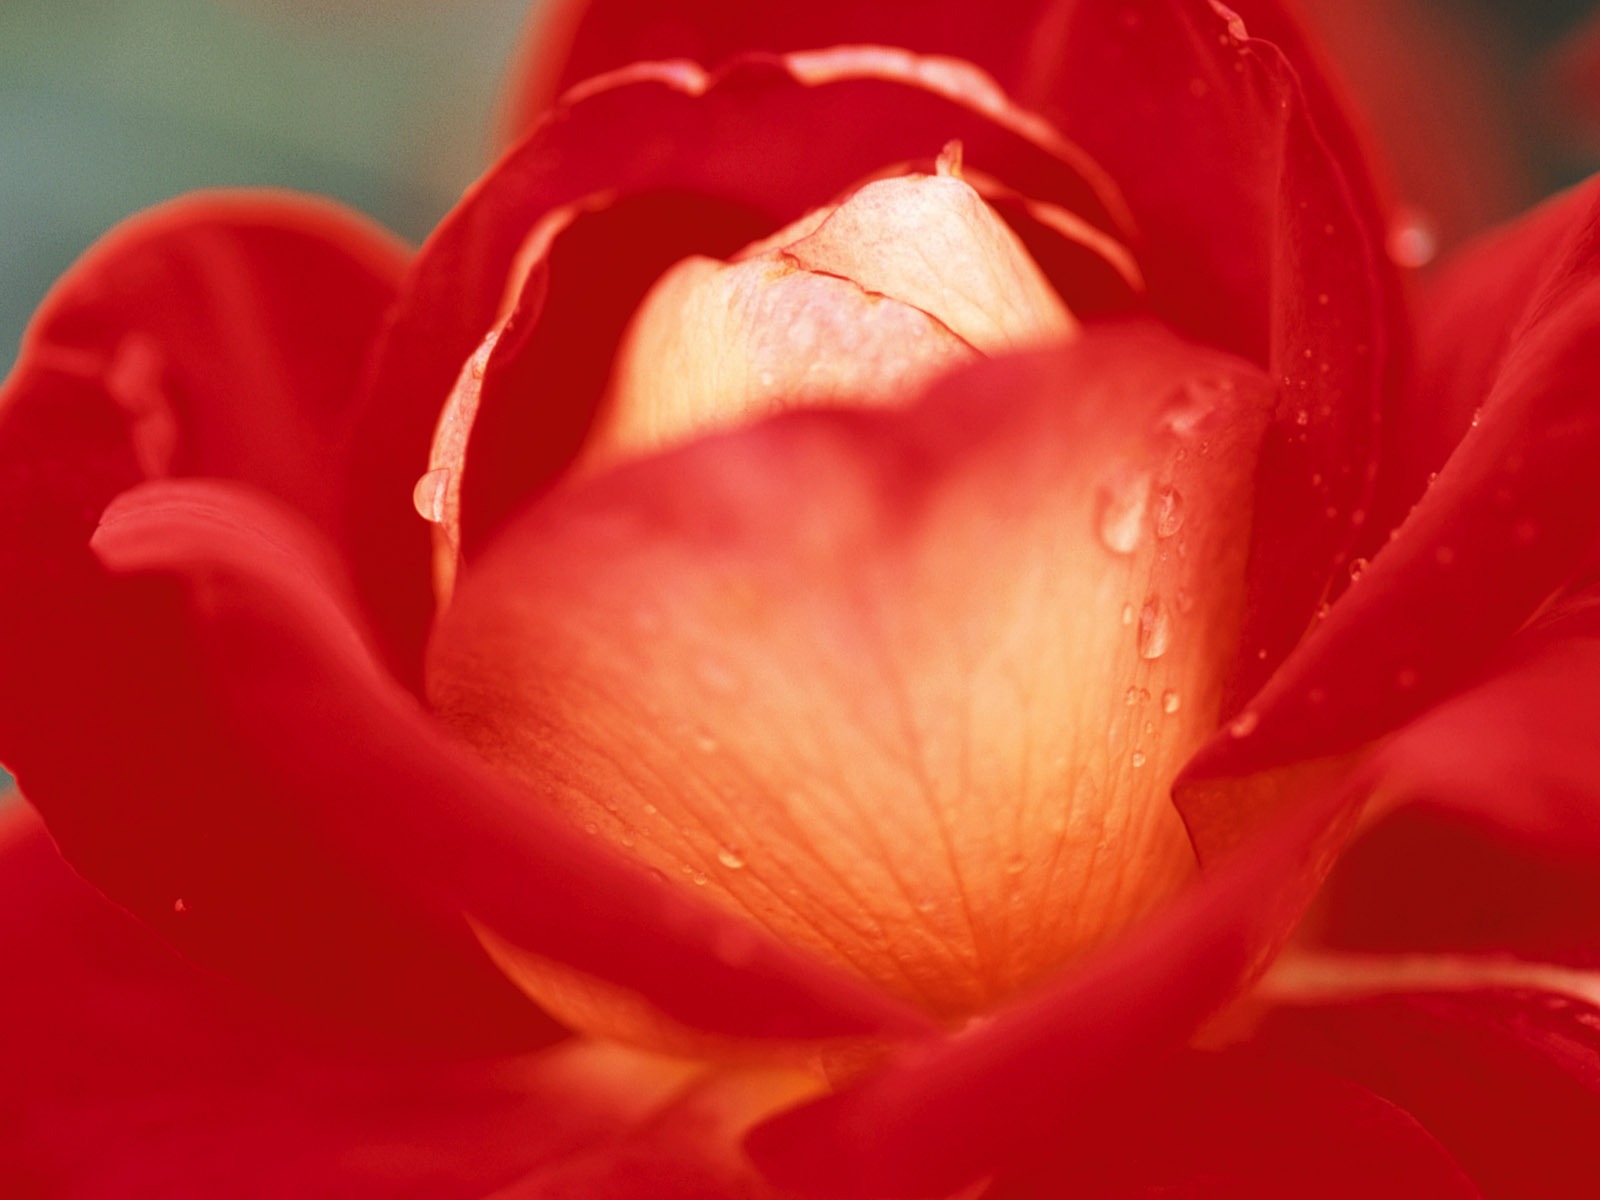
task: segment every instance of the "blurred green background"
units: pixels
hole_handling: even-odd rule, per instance
[[[412,240],[420,239],[485,163],[488,117],[504,63],[516,42],[528,5],[522,0],[6,0],[0,4],[0,356],[0,366],[9,367],[25,321],[50,283],[93,239],[126,214],[184,191],[205,186],[272,185],[322,192],[360,208]]]
[[[322,192],[363,210],[411,240],[420,240],[487,161],[489,123],[497,87],[529,7],[526,0],[3,0],[0,4],[0,373],[9,370],[24,323],[54,278],[89,244],[121,217],[178,193],[206,186],[271,185]],[[1423,0],[1466,29],[1496,75],[1495,96],[1529,174],[1531,192],[1547,190],[1593,167],[1594,149],[1552,123],[1540,79],[1552,46],[1596,7],[1587,0]],[[1411,98],[1425,122],[1429,94]],[[1349,0],[1305,0],[1308,5],[1344,5]]]

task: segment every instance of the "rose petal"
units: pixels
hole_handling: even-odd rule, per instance
[[[1558,268],[1561,252],[1595,201],[1598,186],[1592,183],[1572,189],[1474,241],[1449,258],[1425,282],[1418,306],[1417,362],[1414,383],[1386,441],[1379,496],[1374,504],[1375,531],[1381,538],[1427,490],[1431,475],[1440,470],[1469,428],[1474,414],[1483,406],[1523,318],[1544,280]]]
[[[1383,948],[1505,949],[1565,961],[1592,961],[1600,951],[1600,924],[1593,919],[1600,897],[1595,865],[1600,858],[1600,759],[1593,733],[1600,716],[1600,598],[1592,594],[1557,605],[1516,638],[1476,685],[1449,699],[1403,728],[1376,754],[1371,775],[1385,801],[1404,807],[1360,841],[1332,879],[1323,936],[1334,944]]]
[[[481,181],[424,247],[408,282],[369,383],[359,430],[365,450],[360,526],[366,533],[359,581],[386,634],[420,650],[432,604],[426,593],[428,538],[412,513],[411,494],[427,456],[427,436],[460,370],[498,317],[519,249],[543,219],[567,206],[607,201],[618,206],[614,221],[595,217],[556,244],[556,258],[528,281],[532,293],[502,337],[487,371],[475,442],[508,459],[500,467],[476,460],[463,481],[463,547],[468,557],[484,535],[572,459],[600,396],[623,325],[659,272],[692,252],[726,257],[757,236],[772,232],[889,165],[932,158],[952,138],[964,142],[967,159],[1027,195],[1046,197],[1112,229],[1115,191],[1082,156],[1035,118],[1009,105],[980,74],[958,62],[924,60],[902,52],[844,48],[827,54],[742,60],[711,76],[688,63],[647,64],[583,88]],[[540,321],[546,288],[561,279],[560,304]],[[856,131],[850,139],[827,136],[841,126]]]
[[[448,1057],[373,1033],[313,1022],[190,966],[70,871],[24,805],[0,812],[0,957],[8,966],[0,1019],[0,1171],[9,1195],[90,1198],[139,1196],[423,1196],[468,1200],[528,1178],[583,1179],[587,1188],[568,1193],[601,1200],[638,1196],[641,1181],[678,1179],[692,1169],[705,1197],[761,1195],[736,1151],[736,1131],[795,1085],[782,1079],[707,1077],[700,1068],[607,1047],[570,1043],[536,1054],[501,1057]]]
[[[398,286],[407,253],[397,241],[362,218],[322,200],[283,193],[198,193],[130,219],[102,239],[56,284],[30,326],[5,397],[7,446],[31,441],[28,433],[61,418],[48,410],[56,403],[86,405],[97,391],[105,420],[125,423],[124,439],[142,476],[211,475],[242,479],[268,489],[330,527],[341,516],[350,479],[342,467],[341,423],[354,393],[370,342]],[[68,487],[57,476],[93,476],[68,428],[49,434],[35,431],[26,464],[12,461],[7,470],[6,514],[28,525],[42,501],[28,492]],[[86,483],[52,502],[95,515],[107,497]]]
[[[942,1195],[1002,1167],[1030,1147],[1048,1144],[1053,1131],[1093,1118],[1104,1100],[1128,1094],[1150,1075],[1159,1080],[1172,1056],[1209,1014],[1233,997],[1242,982],[1263,965],[1311,896],[1351,826],[1362,796],[1347,789],[1328,789],[1276,822],[1152,918],[1045,987],[949,1040],[904,1055],[849,1088],[756,1127],[747,1143],[752,1156],[778,1183],[815,1194],[841,1198],[889,1195]]]
[[[404,985],[425,994],[474,980],[467,967],[447,968],[408,953],[406,934],[419,948],[460,935],[465,912],[520,945],[645,993],[681,1020],[753,1036],[901,1032],[921,1025],[901,1008],[654,881],[568,829],[454,743],[377,664],[316,533],[287,510],[239,486],[207,481],[173,481],[136,488],[119,499],[96,534],[94,549],[113,576],[106,597],[164,665],[163,683],[117,709],[118,758],[88,769],[88,783],[104,798],[106,771],[165,783],[122,792],[117,813],[97,807],[83,836],[99,839],[99,879],[118,867],[135,906],[177,936],[200,926],[216,941],[205,946],[213,957],[229,956],[257,973],[299,955],[322,963],[327,987],[372,985],[355,936],[338,918],[362,902],[393,923],[384,944],[415,977]],[[115,816],[133,817],[133,830],[115,843]]]
[[[1344,1200],[1357,1195],[1474,1199],[1481,1195],[1456,1162],[1412,1116],[1359,1085],[1334,1075],[1279,1061],[1244,1048],[1221,1053],[1191,1053],[1178,1058],[1156,1079],[1144,1080],[1101,1113],[1058,1129],[1043,1163],[1007,1170],[981,1200],[1052,1200],[1063,1195],[1088,1196],[1180,1195],[1198,1200],[1261,1200],[1292,1195],[1310,1200]]]
[[[1254,1042],[1282,1056],[1351,1078],[1411,1112],[1463,1166],[1486,1196],[1553,1198],[1592,1194],[1600,1185],[1600,1171],[1592,1150],[1600,1115],[1600,1010],[1562,996],[1534,991],[1490,990],[1404,994],[1324,1006],[1284,1007],[1270,1015]]]
[[[1484,401],[1480,424],[1465,437],[1397,535],[1252,703],[1249,736],[1218,736],[1188,769],[1194,780],[1246,774],[1267,767],[1349,749],[1393,727],[1469,679],[1545,601],[1591,559],[1600,540],[1600,513],[1590,494],[1600,415],[1592,400],[1600,362],[1593,330],[1600,317],[1600,208],[1591,202],[1576,221],[1526,310]],[[1518,243],[1527,252],[1545,243],[1539,235]]]

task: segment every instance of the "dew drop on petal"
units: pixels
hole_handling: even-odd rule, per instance
[[[1402,210],[1390,226],[1386,241],[1386,250],[1391,260],[1398,266],[1415,269],[1427,265],[1438,253],[1438,238],[1431,221],[1423,214],[1414,210]]]
[[[1138,652],[1143,659],[1152,660],[1160,658],[1169,647],[1171,638],[1171,620],[1165,605],[1156,597],[1149,597],[1140,611],[1138,634]]]
[[[1130,765],[1135,769],[1143,767],[1148,759],[1146,755],[1141,749],[1135,749],[1130,756]]]
[[[413,491],[413,505],[418,514],[427,521],[437,524],[443,522],[446,497],[451,478],[451,470],[445,466],[426,471],[417,481]]]
[[[1177,713],[1181,705],[1181,699],[1179,694],[1176,690],[1168,689],[1162,694],[1162,709],[1164,713],[1169,714]]]
[[[1113,553],[1125,555],[1133,553],[1141,540],[1150,487],[1148,475],[1134,474],[1113,483],[1102,484],[1099,490],[1097,525],[1100,541]]]
[[[1161,538],[1169,538],[1175,535],[1182,527],[1184,519],[1184,503],[1182,495],[1174,488],[1169,486],[1161,489],[1157,497],[1156,518],[1156,535]]]
[[[1359,580],[1363,575],[1370,564],[1366,558],[1357,557],[1352,559],[1348,566],[1349,576],[1352,582]]]
[[[724,846],[719,848],[717,855],[718,862],[728,870],[739,870],[745,865],[745,861],[733,847]]]
[[[1241,713],[1228,724],[1228,732],[1232,737],[1241,739],[1250,736],[1259,725],[1260,718],[1258,713],[1251,711],[1246,711]]]

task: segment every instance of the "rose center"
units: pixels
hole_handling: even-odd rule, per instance
[[[525,513],[463,577],[430,647],[429,694],[442,717],[546,804],[661,874],[955,1022],[994,1004],[1126,925],[1190,878],[1196,864],[1168,791],[1179,766],[1217,723],[1221,669],[1232,653],[1239,618],[1250,439],[1232,421],[1238,394],[1212,357],[1169,339],[1149,345],[1163,369],[1118,370],[1144,354],[1077,322],[1012,231],[961,178],[948,151],[941,174],[875,182],[724,263],[692,258],[667,272],[635,318],[575,477]],[[590,1030],[651,1040],[660,1033],[568,975],[499,946],[503,961],[536,997]],[[819,415],[760,421],[782,409],[885,408],[872,422]],[[1185,407],[1171,409],[1172,380],[1188,371]],[[933,401],[898,409],[942,375]],[[1007,356],[1051,345],[1058,358]]]

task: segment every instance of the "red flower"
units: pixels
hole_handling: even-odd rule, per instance
[[[957,3],[752,6],[603,0],[560,8],[508,120],[522,136],[414,257],[343,211],[290,196],[197,196],[129,221],[64,278],[36,318],[0,404],[0,750],[35,810],[7,814],[5,1171],[23,1194],[552,1196],[1573,1195],[1592,1191],[1600,1077],[1592,976],[1596,780],[1590,725],[1597,523],[1585,467],[1596,441],[1596,190],[1586,184],[1475,247],[1432,281],[1411,327],[1366,163],[1329,87],[1279,5],[1167,0],[986,9]],[[993,353],[878,411],[802,410],[595,458],[594,437],[635,392],[607,381],[636,346],[699,344],[669,322],[664,342],[624,331],[658,275],[690,252],[725,256],[951,143],[1064,302],[1047,347]],[[742,257],[884,293],[859,230],[826,260],[812,223]],[[1298,936],[1293,931],[1358,821],[1406,805],[1357,843]],[[572,1026],[690,1053],[688,1060],[569,1037],[508,976]],[[909,307],[980,346],[925,292]]]

